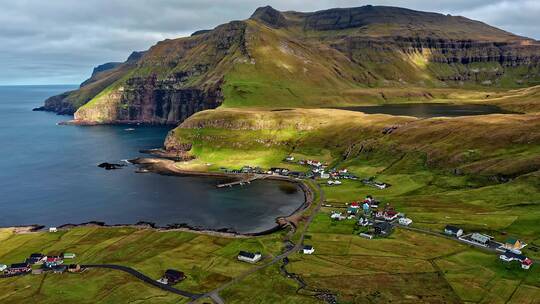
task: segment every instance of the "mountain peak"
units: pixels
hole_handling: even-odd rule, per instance
[[[275,28],[284,27],[286,24],[286,20],[282,13],[270,6],[265,6],[257,8],[250,18],[251,19],[260,21],[270,26]]]

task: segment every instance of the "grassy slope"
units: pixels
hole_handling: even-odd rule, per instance
[[[196,114],[172,134],[178,141],[194,143],[192,152],[198,159],[178,166],[215,170],[222,166],[237,168],[243,165],[278,166],[301,170],[306,167],[280,162],[287,154],[301,158],[316,158],[350,170],[361,177],[373,176],[394,186],[386,190],[378,190],[364,185],[359,181],[346,181],[339,187],[322,185],[329,203],[337,207],[371,194],[394,205],[413,219],[416,226],[439,231],[447,224],[457,224],[468,230],[483,231],[503,240],[510,234],[536,246],[540,245],[540,227],[532,223],[540,221],[540,176],[538,162],[540,139],[538,115],[497,115],[478,117],[418,120],[413,118],[372,115],[334,110],[314,110],[300,109],[281,111],[222,109]],[[400,301],[467,301],[504,302],[510,299],[515,303],[532,301],[525,293],[538,294],[540,287],[540,274],[537,267],[531,272],[523,272],[515,265],[507,267],[499,262],[495,255],[482,253],[436,237],[401,230],[388,240],[367,241],[354,236],[354,221],[335,223],[329,222],[328,213],[336,208],[324,208],[310,229],[311,238],[308,242],[315,245],[317,254],[311,257],[295,256],[290,268],[303,275],[312,287],[336,290],[344,301],[361,302],[367,297],[375,302]],[[510,182],[499,183],[490,179],[494,175],[519,176]],[[388,125],[403,125],[388,136],[383,136],[380,131]],[[422,288],[427,281],[438,286],[435,293]],[[538,252],[525,250],[527,255],[540,259]],[[450,173],[457,168],[463,171],[460,176]]]
[[[3,239],[0,248],[0,262],[8,264],[19,262],[33,252],[42,252],[48,254],[59,254],[65,251],[74,252],[78,255],[74,261],[78,263],[110,263],[130,266],[156,279],[160,277],[167,268],[174,268],[185,272],[188,278],[177,286],[195,292],[202,292],[213,288],[253,266],[236,261],[238,250],[262,251],[267,259],[281,250],[281,234],[277,233],[270,236],[246,239],[230,239],[183,232],[159,232],[151,230],[138,230],[131,228],[101,228],[83,227],[56,233],[11,234],[7,229],[0,230]],[[90,270],[81,274],[46,275],[4,279],[0,280],[0,289],[5,290],[18,290],[13,293],[1,293],[0,298],[3,303],[15,303],[35,301],[41,303],[75,302],[80,303],[126,303],[132,301],[139,303],[177,303],[181,298],[161,291],[142,283],[125,274],[104,270]]]

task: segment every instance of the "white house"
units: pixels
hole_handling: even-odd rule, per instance
[[[0,272],[1,272],[7,269],[8,266],[3,264],[0,264]]]
[[[409,218],[403,217],[398,220],[398,222],[399,224],[405,226],[409,226],[413,221]]]
[[[49,232],[53,233],[58,231],[56,227],[50,227],[49,230]]]
[[[237,258],[238,258],[238,260],[250,263],[255,263],[259,261],[262,257],[261,253],[258,252],[254,253],[244,251],[240,251]]]
[[[453,226],[449,225],[447,225],[444,230],[445,234],[454,236],[459,237],[463,235],[463,230],[458,227]]]
[[[323,179],[328,179],[330,178],[330,174],[326,173],[323,171],[321,172],[320,173],[320,177]]]
[[[288,156],[285,158],[287,159],[285,160],[290,162],[295,160],[296,159],[292,156]]]
[[[313,246],[307,245],[306,244],[303,248],[303,254],[309,254],[309,255],[313,254],[315,250],[314,250]]]
[[[387,184],[383,183],[377,183],[377,182],[373,184],[375,187],[382,190],[387,188]]]

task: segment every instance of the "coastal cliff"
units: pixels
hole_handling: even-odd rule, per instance
[[[268,6],[258,8],[249,19],[221,25],[212,30],[197,31],[192,36],[159,42],[143,54],[120,64],[110,63],[96,68],[91,78],[83,83],[80,89],[50,98],[42,109],[64,114],[75,113],[75,120],[100,123],[139,122],[158,124],[178,124],[196,112],[221,106],[230,107],[323,107],[364,103],[377,103],[412,98],[410,88],[425,88],[426,92],[417,96],[422,100],[434,99],[431,88],[463,88],[467,89],[518,88],[540,84],[540,43],[463,17],[416,11],[394,7],[374,6],[328,10],[310,13],[281,12]],[[366,95],[365,88],[394,88],[402,90],[391,96],[380,94],[376,96]]]

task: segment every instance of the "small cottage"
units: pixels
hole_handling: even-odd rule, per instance
[[[7,265],[1,264],[0,265],[0,272],[6,271],[5,270],[9,267]]]
[[[26,263],[15,263],[17,264],[13,264],[5,271],[9,274],[14,274],[27,273],[31,271],[31,267],[30,264]]]
[[[52,271],[55,273],[59,273],[59,274],[63,273],[67,271],[67,266],[65,265],[57,265],[52,267]]]
[[[43,263],[46,258],[46,256],[40,253],[32,253],[28,259],[27,260],[28,263],[33,264],[39,264]]]
[[[445,234],[457,237],[459,237],[463,235],[463,230],[455,226],[449,225],[447,225],[444,230]]]
[[[531,259],[527,258],[526,259],[522,261],[522,264],[521,262],[522,269],[524,269],[528,270],[531,266],[533,263],[533,261]]]
[[[508,238],[503,245],[504,248],[508,250],[520,250],[526,246],[526,244],[515,238]]]
[[[313,246],[309,245],[305,245],[303,248],[303,254],[307,254],[309,255],[313,254],[315,250],[314,250]]]
[[[50,227],[49,230],[49,232],[53,233],[58,231],[56,227]]]
[[[73,273],[77,273],[82,271],[82,269],[80,265],[78,264],[71,264],[69,265],[68,266],[68,272]]]
[[[411,225],[413,221],[409,218],[403,217],[398,220],[398,223],[403,226],[407,226]]]
[[[245,251],[240,251],[237,258],[238,260],[250,263],[255,263],[261,260],[262,256],[260,252],[253,253]]]
[[[186,277],[184,273],[183,272],[172,269],[167,269],[165,272],[164,277],[169,285],[172,285],[177,283],[185,279]]]
[[[386,222],[377,222],[373,224],[373,229],[375,234],[381,236],[387,236],[391,234],[393,229],[393,227],[390,223]]]
[[[77,256],[73,253],[63,253],[63,255],[62,255],[64,259],[73,259]]]

